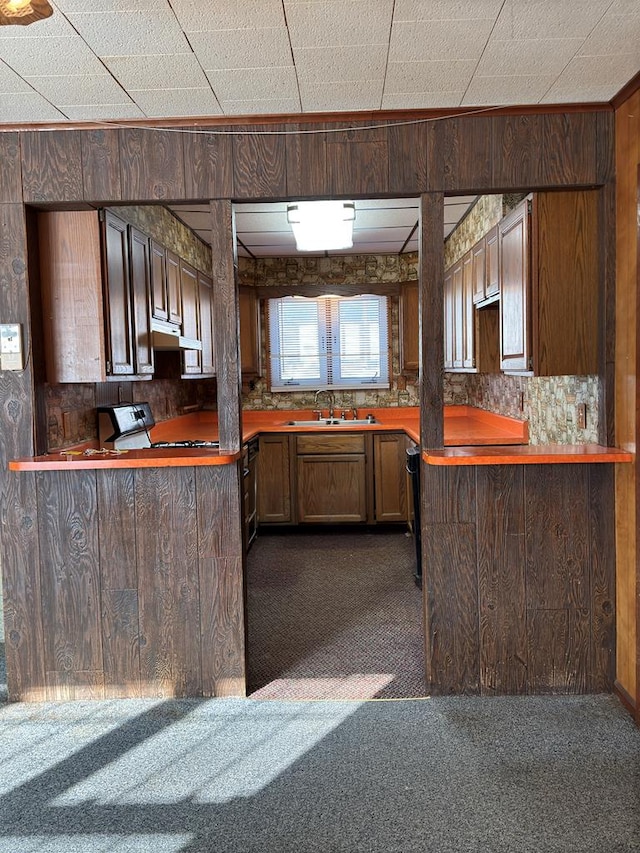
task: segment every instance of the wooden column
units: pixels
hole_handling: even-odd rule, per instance
[[[444,252],[442,236],[444,225],[444,197],[442,193],[427,193],[420,196],[419,239],[420,334],[421,354],[420,358],[421,444],[425,449],[443,447],[443,378],[444,344],[443,314],[444,296],[443,286],[444,274]]]

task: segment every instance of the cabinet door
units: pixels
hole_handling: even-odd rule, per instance
[[[201,359],[202,374],[212,376],[216,374],[212,301],[213,294],[212,279],[202,273],[198,272],[198,283],[200,318],[200,339],[202,344]]]
[[[260,348],[259,302],[253,288],[241,287],[239,291],[240,339],[241,371],[243,379],[261,375]]]
[[[464,288],[463,265],[461,260],[453,267],[453,369],[459,369],[463,367],[464,357]]]
[[[178,256],[169,250],[166,250],[166,286],[168,318],[169,321],[178,325],[182,324],[182,300],[181,291],[180,260]]]
[[[283,434],[262,434],[259,439],[258,472],[257,478],[258,482],[258,522],[263,523],[288,523],[292,522],[291,501],[291,485],[290,444],[289,435]]]
[[[166,274],[166,254],[164,246],[152,240],[150,240],[151,283],[152,305],[152,314],[154,318],[162,320],[168,320],[168,308]]]
[[[496,296],[500,291],[499,227],[496,224],[487,234],[485,238],[486,248],[486,280],[485,289],[486,297]]]
[[[419,291],[417,282],[406,282],[401,285],[399,305],[400,349],[401,363],[401,371],[412,373],[419,371],[419,348],[420,326],[419,301]]]
[[[529,203],[526,199],[500,222],[500,267],[501,271],[500,290],[500,366],[503,371],[526,371],[531,368],[530,357],[530,307],[529,284],[530,267],[529,258]]]
[[[298,522],[321,523],[350,523],[365,522],[367,518],[366,493],[366,467],[364,454],[334,454],[328,455],[297,455],[297,500]]]
[[[192,266],[181,260],[180,265],[180,285],[182,297],[182,336],[200,341],[199,301],[197,271]],[[201,352],[197,350],[184,350],[183,355],[183,374],[201,374]]]
[[[408,518],[407,495],[407,477],[405,461],[406,457],[405,450],[406,443],[404,434],[396,433],[378,433],[373,436],[374,458],[375,502],[375,522],[406,522]]]
[[[485,238],[483,238],[471,249],[472,261],[472,283],[473,303],[484,301],[486,294],[486,247]]]
[[[107,373],[113,375],[133,375],[135,371],[134,361],[132,306],[129,265],[128,230],[127,224],[107,210],[103,224],[105,276],[105,285],[104,292],[107,329],[106,355],[107,361]]]
[[[150,265],[149,238],[143,233],[130,225],[129,232],[130,266],[132,301],[133,328],[135,371],[138,375],[152,374],[154,370],[151,324]]]
[[[462,367],[471,371],[475,366],[475,340],[474,317],[473,288],[473,253],[471,249],[463,258],[463,285],[462,300],[463,304],[462,317]]]
[[[453,297],[453,272],[450,270],[445,273],[444,282],[444,370],[453,369],[454,337],[454,320]]]

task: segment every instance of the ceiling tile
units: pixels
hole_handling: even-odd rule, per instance
[[[464,90],[449,92],[440,91],[434,92],[388,93],[383,95],[381,108],[385,110],[426,109],[452,107],[460,106],[464,94]]]
[[[3,122],[10,123],[48,121],[65,121],[65,116],[41,96],[34,92],[20,92],[22,93],[4,94],[0,95],[0,113]]]
[[[606,103],[623,87],[610,84],[598,85],[586,85],[582,82],[578,84],[573,84],[560,82],[551,87],[547,93],[540,99],[539,104],[574,104],[580,100],[595,103]]]
[[[578,56],[571,61],[558,79],[558,84],[567,83],[574,86],[597,87],[608,85],[615,87],[612,92],[612,96],[635,74],[638,68],[638,56],[634,53],[615,56],[608,55],[598,56]]]
[[[78,12],[96,13],[97,12],[119,12],[135,10],[154,12],[158,10],[159,6],[163,9],[168,7],[167,0],[54,0],[53,5],[65,13]]]
[[[382,93],[382,81],[377,82],[354,81],[356,82],[339,82],[323,84],[300,82],[300,93],[303,111],[307,112],[348,110],[349,111],[380,109]]]
[[[389,63],[385,83],[385,94],[404,93],[436,92],[441,90],[448,93],[454,90],[465,90],[476,67],[476,61],[448,61],[434,61]]]
[[[223,69],[286,66],[292,64],[292,57],[286,28],[262,28],[251,31],[250,38],[245,30],[215,31],[190,33],[189,39],[195,53],[203,68],[210,69]]]
[[[289,4],[287,8],[287,22],[293,48],[318,47],[351,46],[378,44],[388,45],[393,5],[390,0],[373,3],[368,0],[322,0],[322,2],[305,2]]]
[[[5,38],[39,38],[62,37],[68,37],[76,35],[75,31],[64,15],[54,12],[54,14],[48,18],[35,22],[27,26],[12,26],[0,27],[0,39]]]
[[[488,77],[474,76],[462,101],[462,106],[479,106],[499,104],[528,104],[537,103],[544,95],[555,80],[555,76],[526,76],[512,76]]]
[[[640,17],[640,4],[635,0],[615,0],[606,12],[607,16],[630,16],[636,18]]]
[[[212,116],[220,115],[222,111],[212,92],[209,88],[187,89],[135,90],[130,90],[131,97],[148,117],[162,117],[171,116],[178,117],[211,115]]]
[[[476,74],[483,77],[553,75],[559,74],[580,48],[582,43],[580,39],[559,39],[498,41],[491,39],[478,65]]]
[[[222,101],[221,106],[225,115],[268,115],[297,113],[301,112],[300,99],[290,99],[238,100]]]
[[[189,52],[189,45],[172,12],[168,9],[157,9],[152,15],[140,10],[131,10],[119,12],[77,13],[69,13],[69,19],[80,32],[91,49],[99,56],[143,55],[148,54],[177,54]]]
[[[191,52],[174,55],[160,55],[105,57],[104,63],[112,73],[124,87],[138,90],[145,89],[175,88],[177,80],[183,88],[202,88],[208,85],[206,77],[195,56]]]
[[[637,58],[640,59],[640,50],[638,46],[640,42],[640,16],[633,17],[629,16],[622,17],[607,15],[591,33],[579,50],[579,55],[599,55],[635,53]]]
[[[101,121],[117,121],[129,119],[144,118],[145,114],[132,102],[121,104],[67,105],[62,109],[69,120],[76,121],[88,121],[92,120]]]
[[[22,75],[39,76],[72,74],[104,74],[108,73],[102,64],[79,36],[47,39],[46,46],[41,39],[9,38],[0,39],[0,57],[18,73]]]
[[[407,21],[466,20],[490,19],[495,20],[505,0],[432,0],[426,3],[422,0],[396,0],[394,8],[394,22]]]
[[[488,20],[477,20],[473,21],[438,21],[399,23],[393,26],[389,56],[389,61],[398,62],[407,62],[428,60],[470,60],[479,58],[490,34],[492,21]]]
[[[493,35],[496,39],[507,40],[513,39],[582,38],[586,38],[606,10],[611,0],[529,0],[525,3],[520,0],[506,0],[495,26]]]
[[[220,69],[207,70],[206,75],[219,101],[230,100],[285,99],[297,99],[298,95],[296,74],[293,65],[283,67]]]
[[[355,50],[349,47],[315,48],[296,49],[294,53],[299,83],[329,83],[333,81],[347,82],[352,81],[370,81],[375,78],[381,82],[384,76],[387,50],[378,46],[366,45]]]
[[[64,107],[65,105],[118,104],[128,103],[130,99],[124,91],[112,77],[99,75],[31,77],[26,78],[33,88],[58,107]]]
[[[285,22],[281,0],[234,0],[223,2],[219,0],[172,0],[172,7],[183,29],[188,32],[215,30],[252,29],[257,26],[264,27],[285,27]]]
[[[8,93],[33,92],[32,88],[21,76],[17,74],[7,65],[0,61],[0,93]]]

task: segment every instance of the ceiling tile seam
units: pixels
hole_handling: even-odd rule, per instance
[[[24,82],[29,87],[32,92],[40,97],[54,109],[62,115],[65,119],[70,120],[69,116],[61,108],[40,92],[30,83],[28,79],[19,74],[11,65],[4,60],[0,60],[0,63],[4,64]],[[5,94],[20,94],[24,95],[29,93],[23,92],[18,92],[16,93],[2,93]],[[71,106],[70,104],[65,106]]]
[[[565,64],[553,82],[541,96],[538,101],[538,103],[543,103],[545,97],[549,95],[567,69],[573,60],[575,58],[580,55],[578,49],[574,54]],[[596,28],[600,24],[611,8],[618,0],[611,0],[611,1],[598,20],[583,40],[582,44],[584,45],[590,37]]]
[[[183,28],[173,8],[171,0],[167,0],[167,4],[169,7],[179,28],[183,33],[185,39],[196,62],[207,82],[210,91],[214,98],[217,105],[220,110],[221,115],[227,115],[222,107],[222,103],[212,85],[189,38],[188,32]],[[139,104],[137,105],[141,108]]]
[[[304,112],[302,101],[302,95],[300,89],[300,82],[292,44],[291,36],[284,0],[281,0],[281,5],[284,22],[286,30],[292,64],[295,76],[299,107],[301,112]]]
[[[466,87],[459,102],[459,106],[463,104],[468,93],[472,82],[481,63],[499,19],[503,12],[507,3],[507,0],[502,0],[500,8],[485,42],[484,46],[481,52],[474,69],[471,74]]]
[[[396,0],[393,0],[392,5],[388,31],[386,56],[384,66],[384,71],[380,95],[380,99],[378,105],[378,109],[382,110],[386,91],[386,82],[389,64],[389,59],[391,47],[391,41],[394,21]]]

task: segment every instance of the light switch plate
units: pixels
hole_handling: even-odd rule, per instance
[[[23,347],[22,340],[22,328],[21,324],[0,324],[0,370],[10,370],[19,371],[24,369]]]

